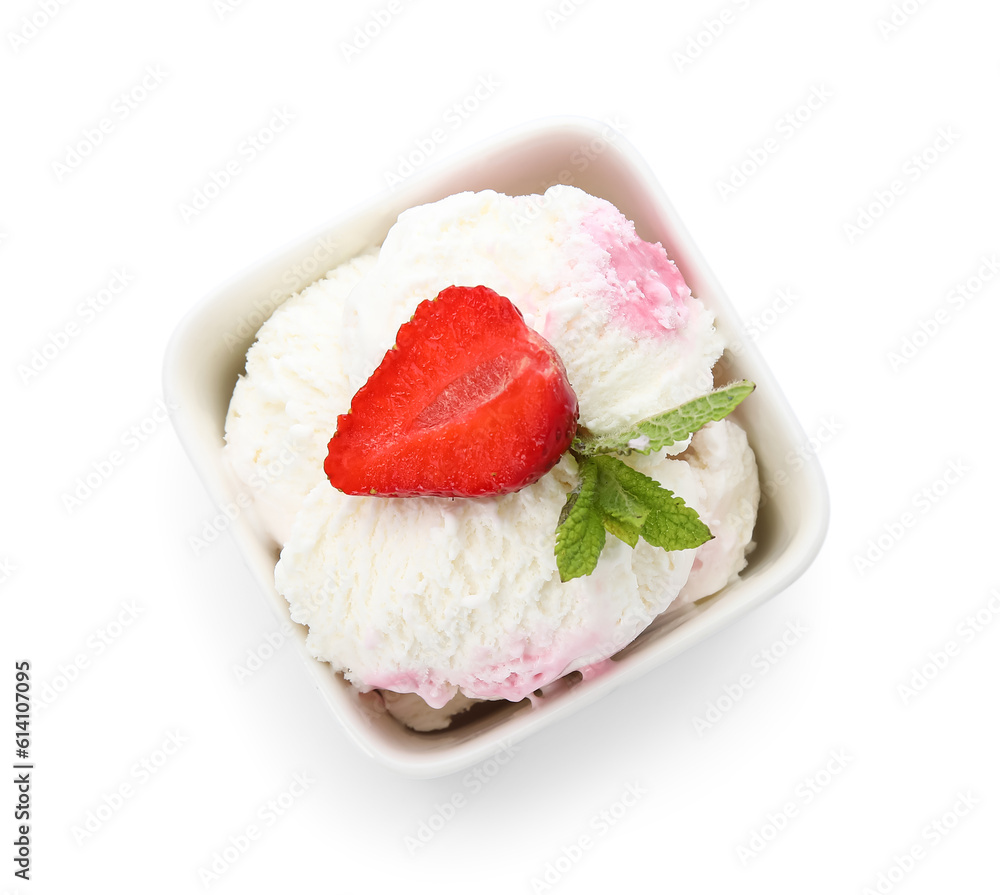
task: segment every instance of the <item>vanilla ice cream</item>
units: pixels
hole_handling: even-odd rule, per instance
[[[355,392],[369,377],[419,303],[451,285],[485,285],[510,299],[560,355],[579,401],[581,426],[598,435],[663,412],[713,388],[712,369],[725,347],[710,312],[694,297],[662,247],[644,242],[614,206],[572,187],[555,186],[543,196],[508,197],[492,192],[464,193],[402,213],[377,253],[357,257],[284,304],[261,329],[231,402],[225,451],[236,474],[246,483],[254,476],[267,484],[255,489],[265,523],[283,549],[274,577],[295,621],[308,625],[308,648],[360,688],[418,694],[430,707],[465,706],[471,698],[519,700],[564,674],[595,665],[622,649],[675,600],[693,601],[719,590],[744,566],[759,497],[756,466],[744,432],[729,419],[704,427],[689,440],[649,455],[629,454],[624,461],[660,482],[697,510],[716,538],[696,549],[668,552],[640,541],[634,549],[610,536],[593,574],[563,583],[555,566],[555,527],[568,493],[577,483],[576,461],[569,452],[541,480],[512,494],[477,498],[387,498],[346,496],[329,485],[322,470],[327,444]]]
[[[247,355],[246,374],[238,379],[226,420],[226,460],[239,479],[251,487],[259,521],[280,545],[287,540],[298,509],[314,486],[325,480],[323,465],[330,437],[337,425],[337,415],[349,406],[352,393],[344,372],[341,338],[343,308],[351,291],[373,267],[378,254],[373,250],[341,265],[302,292],[283,302],[263,325]]]

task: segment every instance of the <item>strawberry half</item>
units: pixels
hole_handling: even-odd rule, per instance
[[[412,318],[399,329],[396,342],[364,386],[353,396],[350,413],[339,416],[336,433],[330,441],[324,469],[333,486],[350,495],[401,496],[477,496],[513,492],[534,482],[551,469],[571,443],[576,430],[578,404],[561,361],[552,346],[526,324],[516,306],[487,287],[450,287],[418,306]]]

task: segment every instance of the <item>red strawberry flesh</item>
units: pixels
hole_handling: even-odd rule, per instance
[[[556,350],[526,324],[514,304],[487,287],[451,287],[442,291],[436,299],[422,302],[409,322],[400,327],[395,345],[352,401],[350,414],[340,415],[336,433],[330,442],[325,471],[334,487],[353,495],[398,496],[478,496],[516,491],[544,476],[569,446],[575,434],[578,404]]]

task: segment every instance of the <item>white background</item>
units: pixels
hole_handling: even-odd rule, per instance
[[[3,437],[0,599],[3,680],[12,697],[15,660],[30,659],[36,696],[58,694],[32,713],[32,882],[13,877],[14,784],[0,785],[0,892],[204,892],[204,873],[252,823],[263,832],[208,888],[224,892],[451,892],[616,891],[881,893],[995,892],[1000,803],[997,696],[1000,654],[994,430],[997,278],[971,280],[1000,250],[997,6],[984,0],[910,0],[897,12],[886,2],[572,2],[483,4],[444,0],[400,0],[382,33],[350,55],[343,49],[386,3],[180,0],[174,3],[68,2],[48,22],[40,1],[8,0],[0,13],[2,108],[0,259]],[[819,451],[833,497],[830,535],[817,561],[793,587],[724,632],[595,705],[527,740],[479,792],[465,773],[426,782],[402,778],[365,757],[342,733],[287,646],[241,683],[234,671],[278,626],[227,536],[196,555],[189,541],[215,512],[158,406],[163,349],[181,315],[226,278],[386,188],[387,175],[438,126],[447,131],[427,165],[531,118],[572,113],[615,122],[649,162],[743,317],[758,318],[758,344]],[[206,211],[185,220],[181,207],[234,157],[241,171]],[[238,151],[279,109],[295,117],[252,162]],[[123,460],[79,506],[63,498],[116,449]],[[719,188],[770,137],[776,151],[731,195]],[[123,268],[131,282],[97,315],[77,310]],[[749,672],[753,685],[705,731],[697,721]],[[13,698],[0,716],[0,764],[14,763]],[[762,656],[792,623],[807,629],[774,665]],[[111,129],[76,165],[70,149],[105,117]],[[91,835],[80,829],[126,784],[132,792]],[[266,809],[298,776],[309,783],[279,818]],[[918,693],[901,690],[936,652],[941,667]],[[443,827],[434,812],[457,793],[465,803]],[[429,823],[440,829],[416,851],[406,843]],[[491,81],[463,119],[448,112]],[[22,376],[36,352],[51,355],[37,375]],[[643,794],[626,810],[618,803],[629,785]],[[813,95],[796,126],[778,124]],[[962,308],[955,288],[983,286]],[[931,336],[920,326],[944,312]]]

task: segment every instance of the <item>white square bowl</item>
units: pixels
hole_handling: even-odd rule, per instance
[[[167,351],[164,372],[164,395],[175,408],[172,423],[216,506],[235,505],[240,487],[223,464],[224,425],[230,397],[257,329],[276,304],[323,276],[326,271],[382,240],[401,211],[463,191],[491,189],[512,195],[540,193],[556,182],[570,183],[613,203],[634,223],[641,238],[663,244],[695,294],[715,313],[718,327],[732,346],[745,342],[742,324],[647,166],[616,130],[590,119],[558,118],[533,123],[508,133],[412,180],[295,242],[202,300],[178,326]],[[351,736],[365,752],[398,771],[412,776],[431,777],[452,773],[484,759],[546,725],[581,708],[699,642],[789,586],[811,564],[825,537],[829,512],[825,481],[801,428],[754,345],[744,343],[737,353],[726,352],[715,371],[719,383],[743,377],[757,382],[757,391],[735,413],[756,453],[764,495],[754,535],[757,545],[740,579],[700,603],[668,611],[614,658],[608,671],[587,681],[573,675],[569,686],[556,687],[535,703],[506,704],[452,730],[420,734],[402,726],[305,649],[305,628],[291,623],[288,605],[274,588],[273,571],[279,548],[259,529],[249,511],[238,516],[230,527],[246,562],[279,620],[293,624],[292,643],[305,662],[314,683]]]

